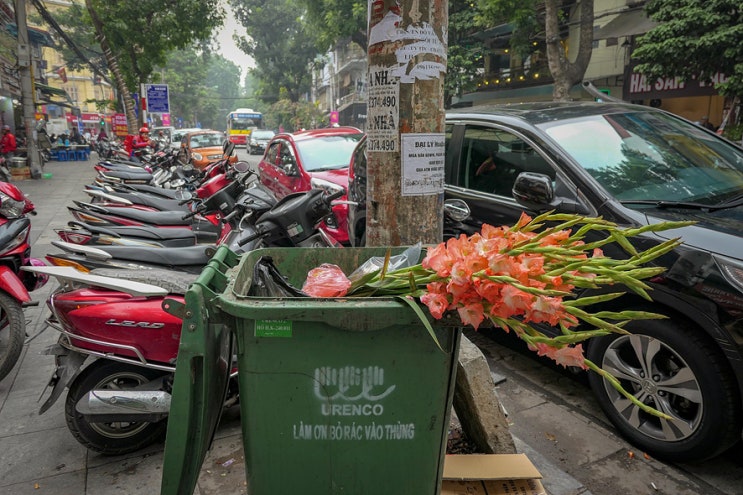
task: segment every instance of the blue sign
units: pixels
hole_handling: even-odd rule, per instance
[[[134,108],[135,116],[137,116],[138,118],[139,112],[139,108],[140,104],[139,93],[131,93],[131,96],[134,102]]]
[[[169,113],[169,103],[168,84],[150,84],[152,85],[146,85],[147,111],[155,113]]]

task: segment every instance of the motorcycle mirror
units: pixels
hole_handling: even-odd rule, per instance
[[[232,166],[235,171],[239,173],[245,173],[249,171],[250,169],[250,164],[244,161],[237,161],[239,162],[235,162]]]
[[[445,201],[444,206],[444,210],[445,214],[453,220],[459,222],[463,221],[469,217],[471,212],[470,208],[466,202],[460,199],[450,199]]]
[[[178,190],[175,194],[175,199],[176,199],[180,201],[187,201],[191,199],[192,199],[193,195],[190,191]]]
[[[223,154],[229,156],[233,154],[235,148],[235,144],[229,140],[225,140],[223,147]]]

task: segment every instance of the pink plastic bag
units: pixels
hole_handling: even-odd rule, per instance
[[[326,263],[310,271],[302,289],[304,293],[312,297],[321,297],[325,298],[334,297],[341,297],[345,295],[351,286],[351,282],[337,265],[329,264]]]

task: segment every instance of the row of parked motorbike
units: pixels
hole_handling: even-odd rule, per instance
[[[3,258],[14,262],[0,266],[0,307],[4,316],[0,335],[7,334],[10,344],[0,357],[0,380],[14,368],[26,336],[22,307],[32,303],[28,292],[41,286],[52,276],[60,283],[49,299],[48,326],[59,332],[58,343],[46,351],[55,356],[56,368],[48,386],[52,391],[39,410],[42,415],[67,391],[64,414],[70,431],[81,444],[101,454],[116,455],[133,452],[161,439],[165,431],[182,321],[164,310],[166,299],[184,304],[184,293],[220,244],[239,254],[265,246],[304,247],[336,247],[336,242],[316,226],[332,213],[331,206],[342,194],[316,190],[290,195],[277,201],[271,192],[260,185],[246,162],[229,163],[235,145],[225,142],[223,158],[201,171],[179,161],[175,152],[160,151],[138,165],[124,160],[101,160],[95,165],[96,179],[84,189],[90,199],[67,207],[73,217],[65,228],[56,230],[59,239],[52,242],[57,251],[46,256],[47,264],[30,258],[29,231],[33,205],[14,185],[0,182],[0,223]],[[238,401],[237,388],[234,378],[228,391],[226,406]]]

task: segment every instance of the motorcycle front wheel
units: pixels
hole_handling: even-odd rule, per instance
[[[123,390],[130,389],[155,379],[165,374],[164,372],[103,359],[99,359],[83,370],[70,386],[65,405],[65,416],[68,427],[78,442],[90,449],[104,455],[120,455],[134,452],[161,440],[164,436],[167,424],[166,420],[155,422],[137,422],[127,421],[92,423],[77,411],[75,406],[80,399],[92,390]]]
[[[22,308],[19,302],[8,295],[0,292],[0,380],[6,377],[11,371],[17,362],[21,354],[25,337],[25,321]]]

